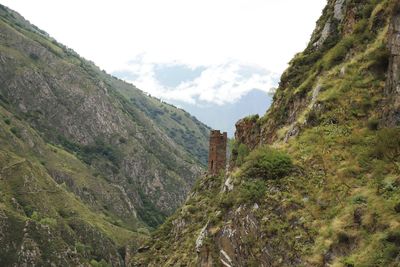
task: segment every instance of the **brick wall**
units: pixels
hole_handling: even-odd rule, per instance
[[[226,162],[226,154],[227,138],[227,134],[226,132],[222,133],[218,130],[212,130],[210,133],[209,149],[208,172],[209,174],[214,175],[218,175],[221,170],[225,170]]]

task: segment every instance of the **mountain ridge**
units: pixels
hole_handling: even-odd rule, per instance
[[[201,177],[184,205],[160,227],[139,251],[132,248],[134,256],[129,261],[132,266],[384,266],[398,266],[400,254],[399,239],[400,233],[399,194],[400,186],[398,165],[400,145],[398,115],[398,92],[393,91],[393,85],[398,83],[399,3],[394,0],[349,1],[329,0],[306,49],[295,56],[282,76],[271,106],[264,116],[244,118],[236,124],[236,139],[233,145],[229,171],[216,176],[206,175]]]
[[[130,240],[138,241],[148,235],[150,229],[157,226],[183,202],[187,193],[204,167],[207,157],[207,142],[209,128],[184,111],[150,97],[135,87],[107,74],[90,62],[82,58],[72,50],[60,44],[43,31],[32,25],[16,12],[0,5],[0,125],[1,145],[0,208],[2,216],[0,227],[3,233],[0,237],[0,265],[78,265],[104,261],[116,266],[124,266],[125,244]]]

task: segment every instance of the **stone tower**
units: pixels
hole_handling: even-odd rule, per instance
[[[212,130],[210,134],[209,149],[208,169],[208,173],[212,175],[217,175],[221,170],[225,170],[226,164],[226,156],[227,138],[227,134],[226,132],[222,133],[218,130]]]

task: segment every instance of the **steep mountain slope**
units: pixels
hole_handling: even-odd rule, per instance
[[[206,175],[199,181],[183,207],[162,225],[130,261],[132,266],[400,266],[400,171],[399,167],[400,147],[399,108],[399,85],[400,5],[398,0],[329,0],[305,51],[295,56],[282,77],[272,105],[263,118],[249,117],[238,122],[229,173],[215,177]]]
[[[70,265],[103,259],[115,266],[123,265],[123,245],[130,239],[139,239],[148,232],[147,228],[157,226],[180,205],[202,170],[207,156],[208,128],[186,112],[147,96],[135,87],[108,75],[25,20],[18,14],[0,5],[0,215],[0,265],[45,264]]]

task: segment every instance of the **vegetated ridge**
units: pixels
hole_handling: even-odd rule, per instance
[[[93,264],[100,262],[118,266],[124,266],[125,244],[130,240],[137,241],[148,234],[149,229],[160,224],[181,205],[190,189],[206,165],[209,128],[184,111],[145,94],[133,86],[107,74],[24,19],[17,13],[0,5],[0,266],[73,266]]]
[[[398,0],[329,0],[306,49],[293,58],[288,69],[283,73],[271,107],[263,117],[253,116],[240,120],[236,125],[236,132],[229,172],[225,174],[204,176],[199,180],[183,206],[161,226],[139,250],[132,247],[130,265],[135,266],[400,266],[400,260],[400,93],[400,5]]]

